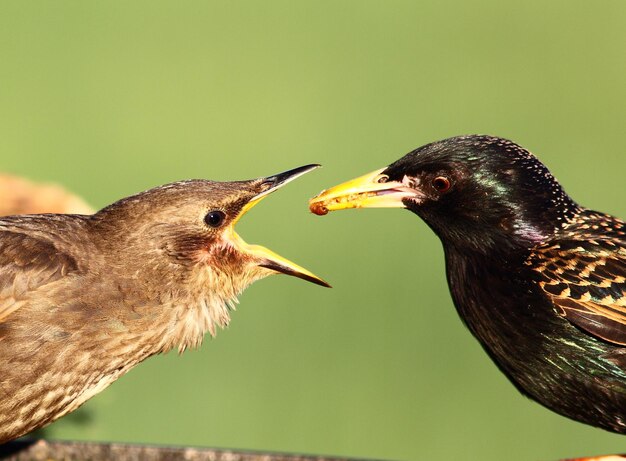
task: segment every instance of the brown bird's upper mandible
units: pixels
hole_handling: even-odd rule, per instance
[[[90,216],[58,214],[13,216],[0,218],[0,444],[49,423],[78,407],[147,357],[176,348],[180,351],[199,346],[207,330],[214,336],[216,326],[225,326],[238,295],[252,282],[275,273],[285,273],[328,287],[325,282],[310,272],[263,247],[245,243],[232,228],[244,213],[268,194],[318,165],[310,165],[273,176],[248,181],[226,182],[195,180],[172,183],[121,200]]]

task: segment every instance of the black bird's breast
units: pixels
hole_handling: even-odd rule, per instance
[[[559,314],[552,302],[541,289],[531,268],[524,264],[531,252],[526,252],[503,258],[491,259],[482,255],[472,255],[446,246],[446,262],[448,283],[455,306],[461,318],[499,368],[522,393],[554,411],[573,419],[620,433],[626,433],[626,374],[621,367],[626,361],[614,357],[623,357],[623,347],[603,341],[585,333]]]

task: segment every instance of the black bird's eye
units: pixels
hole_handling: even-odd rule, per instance
[[[225,213],[219,210],[214,210],[207,213],[204,218],[205,223],[209,226],[215,228],[219,227],[224,221],[226,217]]]
[[[451,184],[450,180],[446,177],[442,176],[438,176],[433,179],[432,184],[433,188],[439,192],[442,193],[446,192],[450,189],[451,185]]]

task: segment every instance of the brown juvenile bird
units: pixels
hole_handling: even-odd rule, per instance
[[[241,291],[254,281],[279,272],[298,277],[327,287],[325,282],[308,271],[262,247],[246,244],[232,228],[243,214],[268,194],[318,165],[309,165],[270,177],[246,181],[228,182],[193,180],[172,183],[121,200],[90,216],[55,214],[16,216],[0,219],[0,443],[8,441],[47,424],[77,408],[147,357],[176,348],[180,351],[199,346],[207,330],[214,336],[216,327],[228,325],[229,313]]]

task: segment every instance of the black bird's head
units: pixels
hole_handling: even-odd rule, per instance
[[[323,214],[329,211],[351,208],[386,207],[406,208],[421,216],[447,245],[483,252],[521,247],[529,248],[549,237],[575,214],[578,208],[543,164],[529,152],[511,141],[489,136],[470,135],[450,138],[417,148],[389,166],[327,190],[311,200],[310,208],[314,213]]]

